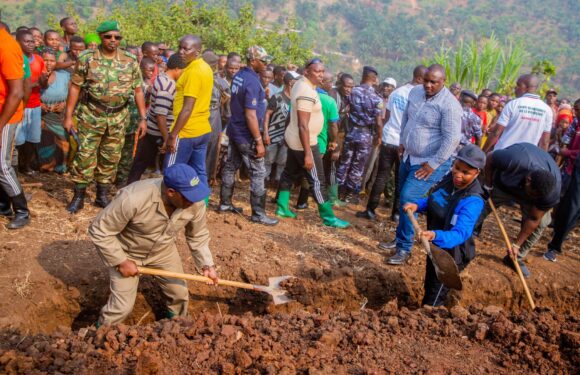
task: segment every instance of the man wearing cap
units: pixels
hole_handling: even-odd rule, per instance
[[[517,143],[525,142],[536,145],[544,150],[548,149],[551,131],[553,126],[553,111],[536,93],[539,83],[538,77],[533,74],[526,74],[519,77],[516,84],[515,93],[517,98],[508,102],[500,114],[496,124],[490,132],[483,148],[484,152],[503,149]]]
[[[209,189],[199,177],[194,169],[186,164],[175,164],[165,169],[163,178],[149,179],[136,182],[121,190],[108,206],[98,215],[89,227],[89,235],[105,265],[109,268],[111,294],[107,303],[101,310],[97,325],[120,323],[131,313],[136,296],[139,282],[138,266],[148,267],[174,272],[183,273],[183,267],[176,244],[176,238],[180,229],[185,228],[186,241],[198,270],[217,284],[218,279],[209,245],[209,233],[206,223],[206,212],[204,200],[209,194]],[[188,288],[184,280],[158,277],[162,291],[168,300],[167,317],[187,315],[188,297]]]
[[[202,58],[202,41],[198,36],[186,35],[179,42],[178,54],[184,62],[186,66],[176,83],[176,91],[173,103],[173,110],[175,119],[164,145],[166,153],[164,161],[164,167],[179,163],[185,163],[195,169],[200,179],[207,185],[206,159],[208,144],[211,138],[210,111],[211,100],[214,83],[213,70]]]
[[[395,190],[392,205],[391,219],[398,222],[399,212],[399,169],[400,165],[399,154],[400,134],[402,118],[407,105],[409,93],[414,87],[423,83],[423,79],[427,68],[422,65],[418,65],[413,71],[412,81],[396,89],[389,97],[385,113],[386,123],[383,128],[382,137],[382,142],[379,154],[379,162],[377,174],[367,202],[367,206],[365,211],[357,212],[356,216],[362,218],[373,220],[376,216],[375,211],[379,204],[381,195],[384,191],[390,177],[391,171],[394,167],[395,173]]]
[[[485,166],[486,156],[479,147],[469,144],[462,148],[458,153],[451,170],[432,190],[428,197],[404,204],[403,212],[421,213],[425,212],[427,216],[427,231],[418,234],[435,245],[449,252],[452,256],[461,272],[475,256],[475,244],[472,234],[484,207],[483,190],[477,178]],[[427,256],[424,286],[425,292],[422,305],[443,306],[449,289],[439,281],[431,259]]]
[[[387,249],[395,248],[397,253],[388,259],[387,264],[398,265],[406,263],[410,256],[413,243],[414,230],[412,224],[402,209],[403,204],[422,198],[429,190],[435,184],[448,172],[451,165],[451,157],[456,150],[461,137],[461,118],[462,110],[458,101],[445,86],[446,75],[444,67],[438,64],[433,64],[427,70],[424,76],[423,85],[418,85],[410,91],[407,105],[402,119],[399,152],[401,156],[401,165],[399,171],[400,182],[399,187],[401,207],[399,223],[397,227],[395,240],[389,243],[380,244],[380,248]]]
[[[130,119],[128,108],[129,98],[134,94],[140,118],[137,133],[140,138],[146,134],[146,110],[140,69],[135,56],[118,48],[122,38],[117,21],[107,21],[98,26],[97,31],[102,42],[98,49],[85,51],[79,57],[74,69],[69,89],[63,126],[68,133],[73,129],[73,114],[77,109],[79,148],[74,159],[71,171],[72,179],[75,184],[74,195],[66,210],[73,213],[83,208],[87,186],[95,179],[97,184],[96,206],[105,207],[109,202],[108,194],[110,185],[115,177],[125,138],[125,130]],[[75,106],[81,97],[80,106]]]
[[[339,198],[344,201],[347,197],[356,202],[358,197],[350,195],[359,193],[365,166],[373,145],[379,146],[382,135],[382,115],[383,101],[376,93],[373,86],[378,81],[378,72],[374,67],[366,66],[363,69],[361,84],[353,89],[350,99],[349,123],[350,129],[346,136],[336,175],[337,182],[339,186]]]
[[[232,198],[235,180],[235,174],[243,162],[249,171],[250,179],[250,199],[252,210],[251,221],[266,225],[276,225],[279,220],[267,216],[265,210],[266,201],[265,178],[265,148],[262,136],[265,112],[266,112],[265,91],[261,84],[258,74],[263,71],[273,58],[267,54],[265,49],[259,46],[253,46],[247,49],[246,58],[246,66],[237,73],[234,77],[231,88],[232,95],[230,104],[231,112],[231,118],[227,128],[227,134],[229,141],[227,159],[223,168],[219,212],[238,212],[242,210],[232,205]]]

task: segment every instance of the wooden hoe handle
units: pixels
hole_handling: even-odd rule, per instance
[[[211,283],[213,281],[209,278],[204,276],[174,272],[162,270],[143,267],[138,266],[139,274],[144,274],[164,277],[184,279],[199,282],[207,283]],[[255,290],[255,286],[251,284],[220,279],[219,278],[218,285],[230,286],[238,288],[248,289]]]
[[[421,236],[422,230],[414,215],[410,210],[405,210],[406,213],[413,226],[423,245],[428,254],[430,253],[430,245],[428,240]]]
[[[515,266],[518,276],[522,284],[528,301],[530,306],[534,311],[535,307],[535,304],[527,284],[521,270],[516,258],[510,255],[511,260]],[[502,221],[501,220],[493,202],[489,197],[488,202],[495,216],[496,220],[498,224],[507,248],[509,254],[511,254],[511,242]]]

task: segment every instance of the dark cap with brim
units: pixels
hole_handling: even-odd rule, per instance
[[[195,170],[191,166],[181,163],[179,164],[175,164],[165,169],[164,173],[163,182],[166,187],[176,190],[190,202],[195,203],[203,200],[210,195],[210,190],[206,183],[201,180]]]
[[[469,90],[462,90],[461,92],[461,96],[467,96],[477,101],[478,99],[478,97],[473,91]]]
[[[364,66],[363,69],[363,75],[365,75],[369,73],[375,73],[373,74],[378,75],[378,73],[377,69],[371,66]]]
[[[473,144],[468,144],[461,148],[456,156],[456,160],[460,160],[472,167],[480,170],[484,169],[486,162],[486,154],[477,146]]]

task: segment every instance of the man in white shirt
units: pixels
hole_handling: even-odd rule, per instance
[[[495,150],[504,149],[516,143],[531,143],[547,151],[549,143],[553,120],[553,114],[551,109],[536,93],[538,86],[538,79],[536,75],[530,74],[519,76],[515,90],[517,98],[507,103],[501,113],[496,126],[489,134],[487,141],[483,147],[483,151],[488,152],[493,149]]]
[[[382,142],[380,150],[378,172],[368,200],[366,210],[357,213],[356,216],[362,218],[373,220],[376,217],[375,210],[378,206],[382,194],[389,179],[393,166],[395,169],[395,193],[392,208],[391,219],[397,221],[399,207],[398,178],[398,171],[400,163],[398,152],[400,140],[401,123],[411,89],[415,86],[423,83],[423,78],[427,69],[424,65],[418,65],[413,72],[413,78],[411,82],[404,85],[392,92],[389,98],[385,115],[386,124],[384,126],[382,134]]]

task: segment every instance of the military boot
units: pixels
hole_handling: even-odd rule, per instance
[[[7,229],[20,229],[29,224],[30,218],[30,214],[27,205],[26,198],[23,191],[20,194],[16,196],[11,198],[13,210],[14,210],[14,216],[10,222],[6,226]]]
[[[218,208],[218,212],[223,213],[228,212],[232,212],[241,214],[243,213],[243,209],[239,207],[234,206],[231,201],[233,193],[233,187],[227,187],[222,183],[220,191],[220,203]]]
[[[109,185],[103,184],[97,184],[95,204],[96,206],[104,208],[110,203],[110,201],[108,197],[109,189]]]
[[[264,224],[262,225],[272,226],[278,224],[279,220],[274,218],[268,217],[265,211],[266,201],[266,196],[265,192],[262,196],[258,196],[253,193],[252,192],[250,198],[252,210],[251,221],[257,223]]]
[[[84,201],[86,193],[86,186],[75,186],[74,191],[74,195],[71,201],[67,207],[66,209],[71,213],[75,213],[82,209],[84,206]]]

